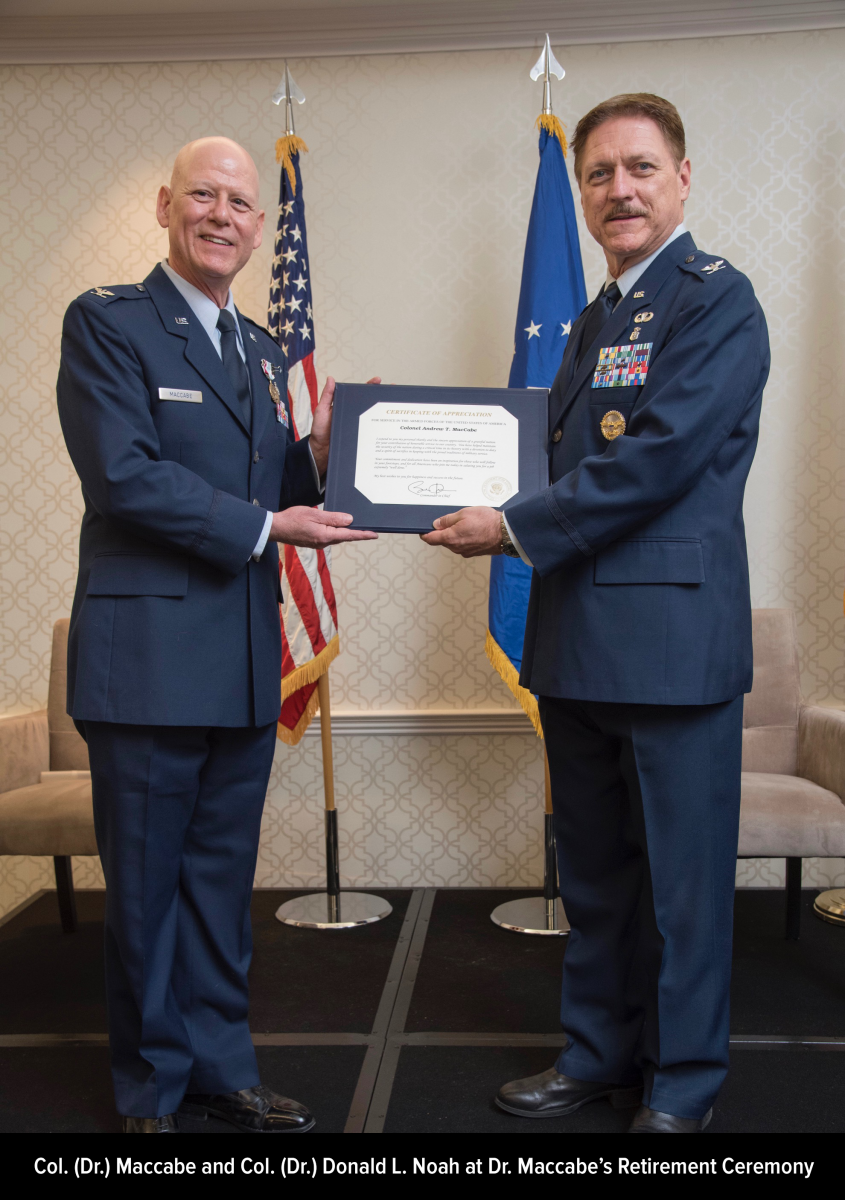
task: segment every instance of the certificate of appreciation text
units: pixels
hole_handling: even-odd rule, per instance
[[[354,486],[373,504],[384,505],[443,506],[500,505],[519,492],[519,420],[500,405],[399,404],[395,402],[377,402],[359,417]]]
[[[352,514],[354,528],[396,533],[420,533],[430,530],[434,519],[463,507],[479,505],[498,509],[521,501],[548,485],[548,394],[547,390],[351,384],[337,383],[333,408],[331,442],[325,489],[326,510]]]

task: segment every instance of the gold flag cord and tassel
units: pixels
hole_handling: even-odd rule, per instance
[[[287,175],[292,191],[292,195],[296,195],[296,180],[293,159],[293,155],[302,152],[308,152],[308,148],[303,139],[294,134],[287,134],[276,141],[276,161],[281,164]]]
[[[537,117],[536,126],[538,130],[544,129],[552,136],[557,137],[563,152],[565,158],[568,150],[568,143],[563,126],[557,116],[552,113],[544,113]]]

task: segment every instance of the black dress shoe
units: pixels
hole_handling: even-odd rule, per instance
[[[185,1096],[179,1112],[187,1116],[205,1118],[212,1115],[227,1121],[243,1132],[291,1133],[302,1133],[311,1130],[316,1121],[306,1107],[295,1101],[278,1095],[262,1084],[254,1088],[243,1089],[234,1093],[213,1095],[190,1094]]]
[[[174,1113],[162,1116],[149,1118],[123,1116],[123,1133],[175,1133],[179,1131]]]
[[[712,1117],[712,1107],[701,1119],[693,1119],[683,1118],[657,1111],[643,1105],[638,1111],[629,1130],[630,1133],[691,1133],[702,1132],[709,1123]]]
[[[496,1104],[505,1111],[519,1116],[533,1118],[548,1118],[568,1115],[591,1101],[607,1096],[615,1107],[632,1107],[641,1103],[643,1086],[627,1087],[608,1083],[580,1081],[566,1076],[552,1068],[540,1074],[506,1083],[500,1090],[495,1099]]]

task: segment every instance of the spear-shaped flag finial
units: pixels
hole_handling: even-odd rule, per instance
[[[296,195],[296,177],[292,156],[301,151],[309,151],[303,139],[296,136],[293,112],[293,100],[302,105],[305,101],[305,96],[290,74],[286,59],[284,74],[276,90],[271,98],[273,103],[278,105],[285,100],[285,135],[276,141],[276,161],[281,163],[288,176],[293,194]]]
[[[287,60],[285,60],[285,72],[272,98],[273,103],[278,105],[285,100],[286,116],[286,136],[295,136],[295,131],[292,101],[296,101],[300,104],[305,103],[305,95],[290,75]]]
[[[562,81],[566,72],[556,58],[551,48],[549,35],[546,33],[544,45],[539,58],[530,72],[531,79],[535,81],[542,76],[544,80],[543,113],[548,114],[552,112],[551,101],[551,94],[550,75],[553,74]]]
[[[551,74],[562,80],[566,72],[555,56],[551,48],[549,35],[546,33],[543,47],[540,56],[530,72],[530,77],[534,82],[542,77],[544,86],[542,114],[537,119],[537,129],[546,129],[549,134],[558,137],[565,157],[567,150],[567,140],[561,123],[553,113],[551,99]]]

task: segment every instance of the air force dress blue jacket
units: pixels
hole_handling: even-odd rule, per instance
[[[286,406],[278,417],[262,360],[267,361],[286,405],[286,371],[283,352],[264,329],[238,314],[252,394],[251,429],[218,353],[183,297],[158,265],[142,284],[93,289],[73,301],[65,315],[58,389],[59,416],[70,455],[81,481],[85,506],[80,538],[78,580],[71,618],[68,658],[68,711],[75,720],[141,724],[242,726],[271,724],[279,715],[281,658],[279,561],[276,544],[268,543],[259,562],[251,557],[263,529],[267,512],[320,502],[306,438],[296,443]]]
[[[575,323],[549,401],[550,488],[507,509],[509,523],[534,568],[520,683],[538,695],[596,701],[680,705],[725,702],[751,689],[752,665],[749,579],[742,509],[744,489],[756,446],[762,394],[770,364],[766,322],[748,279],[724,260],[697,250],[690,235],[682,234],[659,254],[620,302],[577,366],[588,307]],[[647,370],[638,374],[633,355],[647,348]]]

